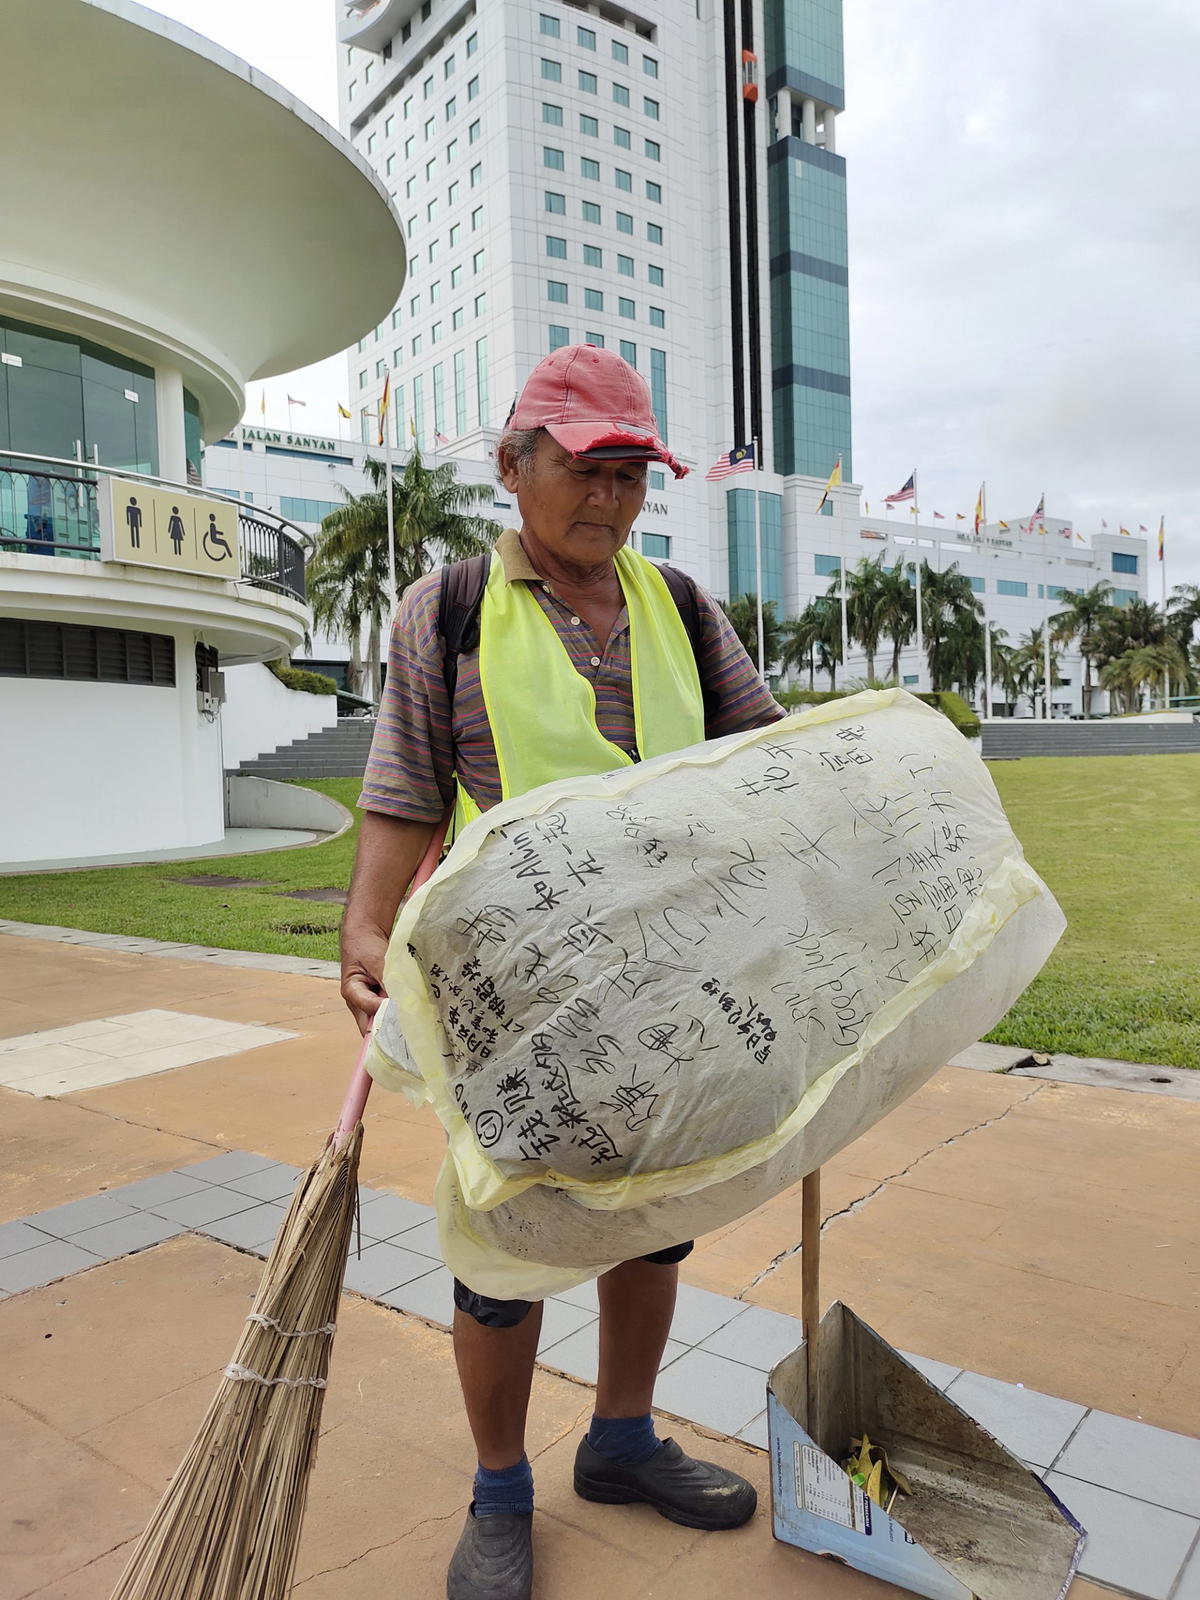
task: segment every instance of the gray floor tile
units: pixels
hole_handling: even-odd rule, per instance
[[[597,1376],[598,1358],[597,1328],[594,1323],[590,1323],[539,1354],[539,1359],[542,1365],[594,1384]]]
[[[110,1191],[113,1197],[123,1204],[140,1209],[153,1209],[155,1205],[164,1203],[204,1189],[206,1185],[200,1180],[175,1171],[132,1183]]]
[[[668,1339],[663,1354],[659,1369],[660,1373],[692,1348],[679,1341]]]
[[[243,1151],[230,1151],[178,1169],[187,1176],[211,1183],[222,1184],[277,1164],[270,1158]]]
[[[1171,1600],[1200,1600],[1200,1537],[1197,1542],[1190,1557],[1186,1563]]]
[[[442,1263],[442,1253],[438,1233],[438,1225],[435,1218],[421,1223],[397,1236],[392,1241],[405,1248],[429,1257],[438,1263]]]
[[[691,1345],[697,1345],[746,1309],[746,1303],[684,1284],[680,1284],[671,1337]]]
[[[926,1357],[916,1355],[906,1352],[900,1352],[904,1359],[917,1369],[936,1387],[944,1391],[960,1374],[964,1369]]]
[[[1149,1600],[1167,1600],[1200,1525],[1195,1519],[1053,1472],[1046,1475],[1045,1482],[1089,1533],[1080,1568],[1081,1576],[1128,1591]]]
[[[1042,1468],[1048,1467],[1086,1414],[1087,1407],[970,1372],[964,1372],[947,1387],[946,1394],[1012,1452],[1023,1460]]]
[[[261,1203],[246,1210],[208,1222],[198,1227],[197,1231],[225,1243],[249,1250],[256,1250],[261,1247],[264,1254],[274,1240],[287,1213],[287,1207],[271,1203]]]
[[[290,1199],[297,1181],[303,1175],[300,1168],[280,1163],[239,1178],[227,1180],[225,1187],[263,1201]]]
[[[47,1244],[55,1236],[41,1231],[22,1221],[11,1221],[0,1226],[0,1258],[11,1256],[37,1246]]]
[[[594,1312],[559,1301],[549,1300],[544,1303],[542,1328],[538,1347],[539,1355],[572,1334],[597,1321]]]
[[[256,1203],[253,1197],[213,1184],[199,1191],[152,1207],[153,1213],[192,1228],[198,1228],[224,1217],[251,1209]]]
[[[444,1266],[433,1269],[381,1297],[384,1303],[446,1327],[451,1325],[453,1318],[453,1276]]]
[[[1086,1417],[1053,1466],[1058,1472],[1200,1518],[1200,1440],[1106,1413],[1093,1411]]]
[[[129,1254],[161,1242],[184,1231],[182,1225],[148,1212],[135,1212],[130,1216],[89,1229],[73,1237],[71,1241],[103,1258],[110,1259]]]
[[[14,1293],[40,1285],[99,1264],[100,1258],[70,1241],[56,1239],[43,1246],[36,1247],[0,1261],[0,1287]]]
[[[360,1203],[360,1225],[363,1236],[378,1240],[386,1240],[409,1229],[417,1227],[435,1218],[436,1214],[433,1209],[397,1195],[377,1193],[369,1200]]]
[[[765,1409],[737,1434],[738,1438],[758,1448],[765,1450],[769,1447],[769,1440],[767,1414]]]
[[[700,1348],[765,1372],[802,1343],[802,1324],[795,1318],[758,1306],[749,1306],[701,1342]]]
[[[109,1194],[97,1194],[23,1219],[41,1231],[59,1238],[68,1238],[87,1229],[137,1214],[134,1208],[125,1205]]]
[[[596,1312],[599,1308],[597,1282],[594,1277],[575,1287],[560,1293],[552,1298]]]
[[[694,1348],[674,1362],[662,1374],[656,1387],[655,1407],[727,1434],[735,1434],[749,1423],[766,1407],[766,1378],[760,1371]]]
[[[364,1249],[360,1257],[351,1257],[347,1265],[344,1282],[345,1287],[374,1298],[379,1298],[431,1270],[430,1258],[408,1251],[390,1243],[376,1243]]]

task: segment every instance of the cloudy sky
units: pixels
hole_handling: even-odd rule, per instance
[[[959,0],[845,0],[847,107],[837,127],[849,174],[855,474],[873,508],[917,467],[922,514],[971,512],[980,480],[987,479],[990,517],[1028,517],[1044,490],[1049,515],[1072,518],[1082,531],[1167,523],[1168,580],[1200,583],[1200,142],[1194,108],[1200,68],[1200,7],[1190,0],[1013,0],[999,6]],[[155,8],[210,36],[266,71],[336,124],[334,0],[153,0]],[[268,385],[268,419],[286,423],[285,391],[311,402],[296,418],[327,429],[346,382],[341,357]]]

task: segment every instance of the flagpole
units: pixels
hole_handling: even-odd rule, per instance
[[[1165,553],[1165,518],[1160,515],[1159,542],[1159,556],[1161,587],[1161,604],[1165,623],[1167,613],[1167,583]],[[1164,711],[1170,711],[1170,693],[1171,683],[1169,667],[1165,675],[1164,700]]]
[[[1051,720],[1051,692],[1050,609],[1050,559],[1047,545],[1044,549],[1044,638],[1043,642],[1044,672],[1043,720]],[[1042,523],[1042,538],[1047,540],[1044,519]]]
[[[753,442],[755,470],[755,573],[757,628],[757,651],[759,676],[766,683],[765,658],[765,639],[762,585],[761,510],[761,492],[759,486],[760,471],[758,454],[759,442],[756,437]]]
[[[987,615],[986,602],[984,602],[984,704],[984,721],[991,717],[992,697],[992,648],[990,620]]]
[[[392,470],[391,431],[386,412],[381,420],[384,447],[387,518],[387,542],[389,619],[395,615],[398,600],[397,591]]]
[[[924,640],[922,608],[921,568],[922,560],[918,521],[914,526],[914,544],[916,555],[915,568],[917,666],[917,691],[921,691],[924,678]],[[917,474],[914,468],[913,477],[913,503],[919,515],[919,501],[917,487]]]
[[[849,642],[846,564],[846,548],[844,519],[840,531],[840,548],[839,558],[842,658],[843,674],[848,670]]]

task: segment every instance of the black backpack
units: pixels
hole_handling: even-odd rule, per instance
[[[458,659],[461,653],[477,649],[480,637],[480,612],[490,568],[491,556],[485,553],[443,567],[441,571],[438,620],[438,629],[444,644],[443,673],[449,699],[452,705],[457,678]],[[699,668],[702,630],[701,618],[694,584],[682,571],[666,564],[658,564],[658,568],[676,604]],[[714,716],[717,702],[700,675],[706,722]]]

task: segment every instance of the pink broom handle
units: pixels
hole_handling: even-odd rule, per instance
[[[365,1062],[371,1039],[373,1020],[364,1036],[357,1060],[332,1138],[334,1148],[340,1147],[351,1135],[361,1120],[372,1085],[372,1078],[365,1068]],[[408,894],[419,888],[432,876],[438,864],[451,816],[449,809],[434,831],[427,849],[409,885]]]

